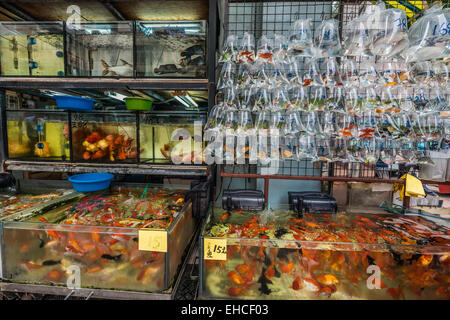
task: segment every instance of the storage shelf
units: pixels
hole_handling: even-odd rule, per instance
[[[47,88],[56,89],[71,89],[75,88],[92,89],[121,89],[125,88],[130,89],[142,90],[146,89],[163,90],[208,90],[208,79],[192,79],[170,78],[123,78],[101,77],[80,78],[56,77],[0,77],[0,87],[4,88],[29,89],[43,89]]]
[[[10,160],[6,160],[4,163],[4,169],[11,171],[33,171],[56,172],[78,173],[93,172],[107,172],[115,174],[133,174],[156,175],[179,176],[208,176],[211,172],[210,167],[206,165],[172,165],[136,164],[130,164],[84,163],[72,163],[50,162],[41,162]]]

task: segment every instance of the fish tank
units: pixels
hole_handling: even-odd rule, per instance
[[[35,111],[13,110],[6,110],[6,125],[8,146],[7,147],[9,159],[14,159],[39,161],[68,161],[70,157],[69,128],[68,114],[64,112],[52,111]]]
[[[137,163],[137,144],[136,139],[137,135],[136,114],[125,111],[104,112],[98,111],[97,112],[81,113],[71,113],[72,129],[72,152],[74,161],[101,162],[120,162]]]
[[[0,193],[0,221],[7,219],[21,213],[26,210],[36,210],[40,209],[44,206],[48,206],[52,200],[65,196],[73,192],[74,191],[58,189],[45,192],[44,190],[41,190],[33,192],[30,190],[26,192],[19,192],[12,194],[8,194]]]
[[[55,207],[45,212],[23,212],[18,216],[3,222],[2,249],[3,279],[14,282],[33,284],[65,286],[69,284],[74,274],[78,274],[80,287],[114,290],[124,290],[146,292],[163,292],[171,287],[175,280],[181,266],[185,252],[197,226],[197,222],[192,216],[192,204],[184,198],[185,191],[150,186],[138,187],[121,186],[112,188],[107,191],[85,194],[79,194],[78,198]]]
[[[78,25],[75,24],[66,26],[67,69],[68,76],[88,77],[133,77],[134,73],[133,44],[134,22],[125,21],[121,22],[82,22]]]
[[[201,138],[203,126],[206,120],[206,113],[171,113],[165,114],[145,113],[140,114],[140,146],[140,163],[159,163],[164,164],[168,163],[185,164],[201,164],[204,145],[204,141],[196,142],[193,138],[197,136]],[[200,125],[197,133],[195,129],[196,120]]]
[[[204,299],[288,299],[292,300],[313,299],[450,299],[448,283],[450,271],[450,255],[449,224],[437,223],[416,215],[376,214],[349,214],[345,213],[331,214],[305,214],[301,217],[287,208],[261,211],[227,211],[215,208],[211,211],[202,229],[200,249],[200,296]]]
[[[0,22],[0,76],[65,76],[64,55],[64,28],[62,22]]]
[[[206,21],[198,20],[191,21],[136,21],[136,71],[137,77],[156,77],[206,78],[207,67],[206,50]]]

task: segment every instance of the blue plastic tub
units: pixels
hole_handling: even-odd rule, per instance
[[[54,95],[53,97],[56,101],[56,103],[59,109],[71,110],[76,111],[91,111],[93,108],[96,101],[92,99],[74,96],[62,95]]]
[[[109,188],[111,181],[114,177],[114,175],[109,173],[89,173],[85,174],[81,174],[72,176],[68,179],[72,184],[74,189],[79,192],[87,192],[100,191]]]

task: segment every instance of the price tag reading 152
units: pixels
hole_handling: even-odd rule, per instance
[[[213,239],[205,238],[204,241],[204,259],[207,260],[226,260],[227,258],[227,240],[225,239]]]

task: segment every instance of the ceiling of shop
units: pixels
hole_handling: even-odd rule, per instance
[[[169,0],[160,0],[144,1],[140,0],[80,1],[73,0],[69,1],[65,0],[16,0],[14,1],[0,1],[0,21],[14,21],[27,20],[50,21],[65,21],[72,14],[67,12],[67,8],[72,5],[76,5],[80,7],[81,19],[87,21],[106,21],[129,20],[208,20],[208,0],[191,0],[187,1]]]

